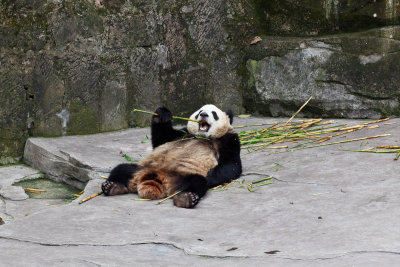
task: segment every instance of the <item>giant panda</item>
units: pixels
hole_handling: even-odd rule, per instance
[[[206,193],[210,187],[211,188],[238,178],[242,172],[242,166],[240,156],[240,143],[238,135],[234,133],[231,125],[233,118],[231,110],[225,113],[213,105],[209,104],[202,107],[191,115],[190,119],[200,122],[189,121],[186,128],[179,130],[173,128],[171,123],[172,115],[168,109],[163,107],[158,108],[152,117],[151,130],[152,144],[154,151],[137,164],[120,164],[112,170],[107,180],[102,185],[103,192],[107,196],[129,193],[137,193],[141,198],[154,199],[160,199],[180,191],[182,191],[173,197],[174,206],[185,208],[193,208]]]

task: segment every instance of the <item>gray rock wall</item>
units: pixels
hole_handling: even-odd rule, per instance
[[[94,133],[144,125],[149,122],[149,116],[131,112],[135,108],[153,110],[160,105],[167,105],[175,114],[186,116],[203,104],[213,102],[225,109],[229,108],[237,113],[243,111],[240,87],[241,78],[236,74],[238,66],[243,63],[241,51],[246,40],[255,34],[249,19],[253,6],[250,1],[201,0],[161,1],[90,0],[42,1],[21,0],[11,1],[1,0],[0,5],[0,155],[3,164],[9,162],[21,155],[24,143],[28,136],[52,136]]]
[[[170,0],[160,1],[126,0],[0,0],[0,164],[14,161],[21,156],[26,138],[30,136],[53,136],[94,133],[144,125],[149,121],[148,115],[133,113],[134,108],[152,110],[161,105],[169,106],[176,115],[187,116],[200,105],[211,102],[236,113],[251,112],[274,116],[291,115],[312,93],[314,100],[300,116],[373,117],[399,114],[398,47],[399,43],[398,28],[375,28],[399,24],[400,0],[355,1],[339,0]],[[254,45],[248,44],[257,34],[264,40]],[[350,33],[370,29],[364,33]]]
[[[400,26],[393,26],[359,33],[315,38],[267,38],[257,45],[250,54],[246,67],[250,74],[248,85],[249,93],[245,103],[249,110],[272,116],[290,116],[312,95],[314,100],[308,104],[301,115],[331,117],[362,118],[378,118],[383,116],[400,115]]]
[[[259,22],[261,27],[266,35],[293,36],[314,36],[337,33],[348,32],[357,32],[357,31],[397,24],[400,22],[400,0],[358,0],[354,1],[344,0],[254,0],[258,5],[258,13],[261,19]]]
[[[290,116],[312,95],[314,100],[309,103],[299,116],[315,116],[357,118],[375,118],[385,116],[400,115],[400,8],[400,0],[353,1],[341,0],[273,0],[267,1],[257,0],[258,8],[260,32],[264,33],[263,41],[247,49],[245,57],[246,67],[244,72],[247,76],[244,86],[243,105],[247,111],[272,116]]]

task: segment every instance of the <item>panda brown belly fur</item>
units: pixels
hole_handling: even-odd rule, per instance
[[[187,139],[167,143],[158,147],[149,155],[139,163],[141,169],[135,173],[133,179],[129,180],[128,187],[129,191],[133,193],[138,193],[141,198],[156,199],[165,197],[174,193],[179,189],[180,179],[185,179],[185,176],[194,174],[206,177],[209,170],[217,166],[218,162],[218,141],[202,139]]]

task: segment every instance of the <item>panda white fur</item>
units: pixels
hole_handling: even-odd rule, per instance
[[[239,177],[242,171],[240,156],[240,144],[238,136],[233,130],[231,125],[233,116],[230,111],[225,113],[213,105],[205,105],[189,117],[200,122],[189,121],[185,129],[177,130],[173,128],[171,123],[172,115],[168,109],[161,107],[154,112],[158,115],[153,115],[151,128],[153,151],[138,164],[120,164],[112,170],[108,179],[102,186],[105,195],[114,195],[128,193],[138,193],[141,198],[156,199],[168,196],[176,192],[183,191],[174,197],[174,204],[179,207],[193,208],[205,194],[209,188],[228,182]]]

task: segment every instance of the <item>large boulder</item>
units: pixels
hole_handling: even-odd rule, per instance
[[[245,102],[248,109],[272,116],[290,116],[307,100],[309,96],[313,96],[313,101],[309,103],[302,114],[330,117],[365,118],[375,118],[390,115],[400,115],[400,105],[399,101],[400,91],[400,64],[400,26],[394,26],[357,33],[315,38],[268,38],[262,41],[249,51],[249,58],[246,65],[250,75],[248,86],[249,94]]]

